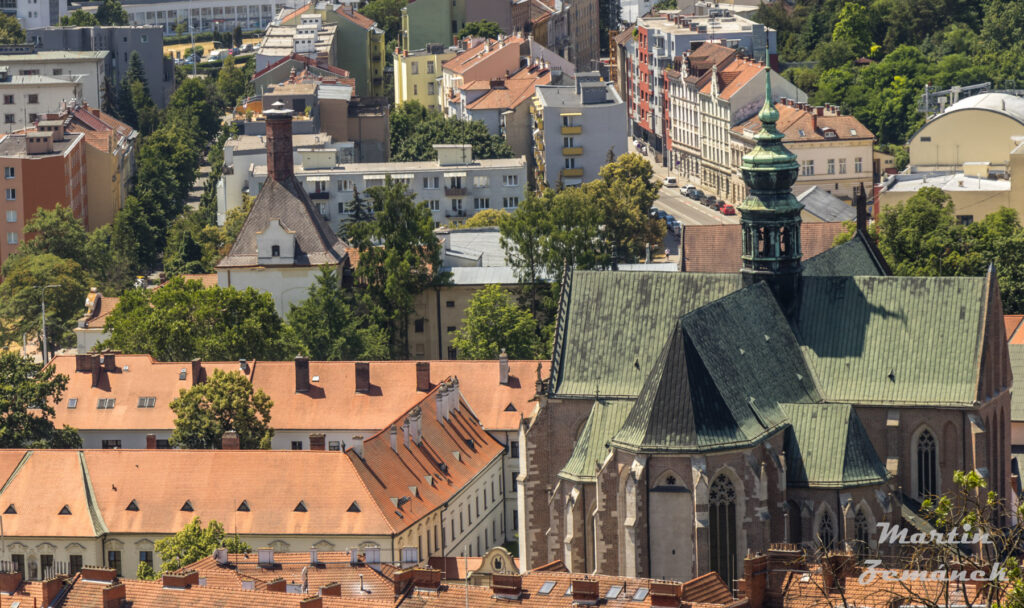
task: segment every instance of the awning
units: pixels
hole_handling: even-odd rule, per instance
[[[413,174],[390,174],[391,178],[396,180],[405,179],[414,179],[415,175]]]
[[[325,183],[330,182],[330,177],[326,176],[310,176],[306,178],[306,182],[321,182]]]
[[[466,172],[453,172],[451,173],[444,173],[443,176],[445,178],[460,178],[468,176]]]
[[[372,174],[370,175],[363,175],[364,181],[372,181],[379,180],[383,181],[385,179],[385,175],[381,174]]]
[[[564,113],[560,113],[560,116],[582,116],[582,112],[566,112]]]

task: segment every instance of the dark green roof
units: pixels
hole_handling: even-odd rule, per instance
[[[838,246],[828,249],[804,262],[802,276],[884,276],[889,274],[883,259],[876,249],[867,241],[867,237],[857,232],[849,241]]]
[[[802,277],[800,303],[793,328],[825,399],[832,402],[931,405],[969,405],[975,401],[978,388],[978,367],[987,299],[986,277]]]
[[[787,483],[794,486],[843,488],[885,483],[887,476],[885,469],[878,457],[857,415],[849,404],[818,403],[814,404],[784,404],[783,408],[792,426],[786,432],[785,449],[787,460]]]
[[[559,474],[560,477],[577,481],[587,481],[595,479],[598,469],[610,452],[609,442],[613,436],[621,427],[633,404],[632,400],[600,400],[595,402],[588,418],[576,441],[572,455]]]
[[[1014,378],[1018,378],[1024,380],[1024,344],[1009,344],[1008,346],[1011,369]],[[1024,390],[1020,391],[1013,390],[1011,397],[1011,422],[1024,422]]]
[[[769,289],[761,282],[686,314],[680,318],[654,366],[622,428],[612,441],[613,445],[637,452],[704,452],[752,445],[787,425],[785,415],[779,407],[779,403],[819,401],[819,396],[790,328]]]
[[[566,277],[559,306],[558,325],[552,359],[551,394],[560,397],[635,397],[639,392],[661,349],[670,335],[678,317],[735,291],[743,285],[740,274],[712,274],[652,272],[576,271]]]

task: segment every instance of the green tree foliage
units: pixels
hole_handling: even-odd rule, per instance
[[[347,241],[351,239],[351,231],[353,226],[367,222],[372,219],[372,210],[367,202],[361,195],[358,188],[353,187],[353,199],[345,204],[349,212],[340,223],[336,234],[342,239]]]
[[[246,78],[242,71],[234,65],[234,57],[228,56],[224,60],[217,79],[217,87],[221,97],[229,104],[232,105],[241,97],[245,90],[246,82]]]
[[[15,16],[6,14],[0,14],[0,44],[19,44],[25,42],[25,32],[20,22]]]
[[[230,553],[247,553],[252,551],[251,547],[239,539],[237,535],[231,536],[226,535],[222,524],[212,519],[204,530],[200,518],[195,517],[187,526],[174,535],[157,541],[155,548],[162,561],[160,572],[173,572],[211,555],[218,547],[226,547]]]
[[[341,288],[339,277],[333,269],[324,265],[310,290],[307,299],[297,305],[292,304],[288,319],[289,325],[301,347],[302,353],[315,360],[378,360],[390,358],[387,332],[379,326],[366,324],[368,317],[357,314],[358,306],[352,302],[349,293]]]
[[[675,10],[678,6],[676,0],[660,0],[651,8],[656,11],[667,10]]]
[[[224,432],[235,431],[238,435],[241,449],[269,449],[273,431],[269,425],[273,403],[261,389],[254,389],[250,380],[238,371],[226,372],[214,369],[211,377],[187,390],[182,389],[179,397],[169,404],[176,416],[175,427],[169,442],[176,447],[192,449],[219,449]]]
[[[864,56],[870,51],[871,41],[870,19],[866,7],[856,2],[846,2],[839,14],[832,32],[832,42],[846,42],[857,56]]]
[[[502,137],[490,134],[484,124],[478,121],[465,121],[454,118],[446,117],[439,111],[426,108],[417,101],[412,100],[394,107],[390,116],[391,140],[391,161],[423,161],[436,159],[436,151],[432,148],[432,144],[471,144],[473,148],[474,159],[512,158],[513,154],[511,149]]]
[[[46,290],[47,341],[50,354],[60,347],[67,347],[74,344],[75,339],[72,331],[83,311],[85,296],[88,289],[85,272],[77,262],[47,253],[35,255],[13,255],[4,262],[0,287],[0,335],[4,343],[20,340],[24,334],[34,339],[41,337],[41,286],[53,284],[61,287]]]
[[[489,285],[474,294],[466,311],[461,328],[456,331],[452,343],[457,350],[460,359],[496,359],[503,349],[511,359],[530,359],[540,355],[541,343],[538,337],[536,321],[531,313],[517,304],[509,291],[498,285]]]
[[[485,20],[466,23],[458,35],[461,38],[471,36],[493,39],[497,39],[503,32],[498,24],[494,22]]]
[[[362,283],[365,301],[377,307],[376,315],[380,324],[388,327],[392,355],[396,358],[408,358],[408,332],[409,316],[413,313],[415,297],[430,286],[444,283],[448,277],[441,272],[440,244],[433,232],[433,217],[425,202],[416,202],[404,184],[391,180],[390,175],[384,185],[367,189],[367,194],[373,204],[373,218],[369,221],[350,225],[350,235],[353,243],[359,249],[360,261],[355,273],[356,279]]]
[[[168,233],[167,244],[163,258],[165,271],[174,274],[203,274],[213,272],[216,264],[229,248],[225,231],[221,228],[203,221],[203,213],[187,209],[171,223]]]
[[[210,141],[220,128],[220,111],[222,104],[215,87],[212,82],[207,83],[205,79],[187,79],[172,94],[168,107],[168,111],[174,118],[183,121],[177,127],[189,127],[193,119],[199,131],[193,135],[200,141]]]
[[[232,42],[235,47],[239,47],[243,45],[244,39],[243,35],[243,31],[240,25],[237,25],[232,31]]]
[[[469,218],[463,223],[456,226],[455,229],[464,229],[501,226],[502,222],[511,215],[505,209],[486,209],[478,212]]]
[[[81,447],[81,439],[75,430],[66,426],[61,429],[55,429],[52,419],[55,415],[54,404],[59,404],[68,382],[67,376],[57,374],[52,366],[45,367],[14,352],[0,350],[0,448],[76,448]]]
[[[176,277],[157,290],[131,289],[123,294],[118,305],[107,318],[106,329],[112,337],[96,346],[100,350],[108,348],[133,353],[147,353],[161,361],[186,361],[198,357],[206,360],[277,359],[285,348],[281,321],[276,312],[271,296],[249,288],[243,291],[217,287],[204,288],[199,281],[186,281]]]
[[[96,12],[96,17],[100,25],[109,26],[123,26],[128,25],[128,15],[118,0],[102,0]]]
[[[401,10],[408,5],[408,0],[370,0],[359,12],[377,23],[380,28],[384,30],[386,40],[393,40],[397,39],[400,31],[401,23]]]
[[[81,9],[78,9],[66,15],[60,17],[59,25],[64,26],[95,26],[100,25],[99,21],[94,13],[85,11]]]

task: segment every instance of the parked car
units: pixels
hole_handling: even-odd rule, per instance
[[[676,177],[672,176],[667,176],[664,181],[664,185],[667,187],[677,187],[677,181]]]
[[[705,193],[698,189],[694,189],[689,196],[693,199],[697,201],[703,201],[705,198]]]
[[[703,204],[708,207],[713,209],[717,209],[718,204],[718,200],[714,195],[708,196],[704,199]]]
[[[684,196],[692,197],[693,193],[696,189],[692,184],[688,184],[680,188],[680,194]]]
[[[719,209],[722,214],[730,216],[736,214],[734,206],[730,204],[724,203]]]
[[[677,235],[679,235],[681,231],[681,226],[680,222],[673,217],[669,216],[666,220],[668,230]]]
[[[253,45],[250,43],[246,43],[240,49],[242,53],[248,53],[253,52]]]

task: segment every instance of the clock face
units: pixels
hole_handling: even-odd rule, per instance
[[[499,571],[503,569],[503,562],[502,558],[498,557],[496,557],[493,561],[493,565],[494,569]]]

